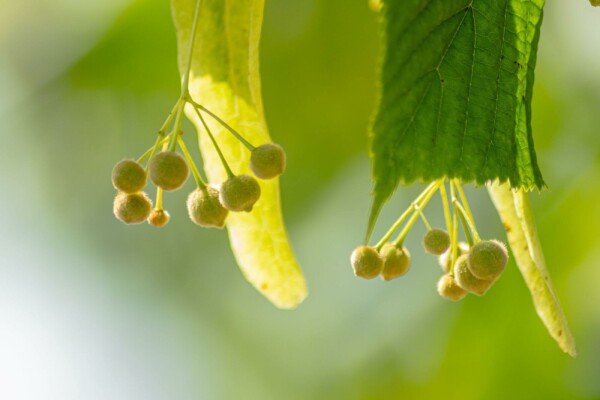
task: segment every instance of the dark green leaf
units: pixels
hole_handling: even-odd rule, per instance
[[[372,222],[382,205],[400,182],[429,181],[445,176],[459,178],[464,182],[476,181],[479,185],[492,180],[509,181],[513,188],[531,189],[544,187],[544,183],[536,161],[531,130],[531,99],[538,38],[544,0],[384,0],[381,12],[384,37],[384,53],[380,77],[381,90],[378,110],[372,128],[372,151],[375,200],[372,215]]]

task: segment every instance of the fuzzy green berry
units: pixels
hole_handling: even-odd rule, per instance
[[[260,198],[261,192],[260,186],[255,178],[248,175],[238,175],[236,176],[232,176],[223,183],[220,189],[219,199],[223,207],[231,211],[243,211],[250,212],[257,201]]]
[[[450,274],[444,274],[439,280],[437,286],[438,293],[444,298],[452,301],[456,301],[460,300],[466,296],[467,291],[460,287],[457,283],[454,277]]]
[[[457,284],[468,292],[481,296],[493,285],[494,281],[492,280],[485,280],[475,277],[468,268],[468,255],[463,253],[456,261],[454,268],[454,274]]]
[[[380,274],[382,279],[388,281],[403,275],[409,270],[410,264],[410,255],[408,251],[405,247],[401,248],[391,243],[385,243],[380,251],[381,258],[383,259],[383,267]]]
[[[225,225],[225,220],[228,214],[228,210],[223,207],[219,200],[219,192],[210,186],[205,188],[199,188],[189,194],[187,201],[187,207],[189,216],[192,221],[198,225],[205,227],[210,227],[221,228]]]
[[[139,224],[146,220],[151,212],[152,204],[146,193],[141,192],[129,194],[127,193],[118,193],[114,200],[113,209],[114,214],[118,219],[127,224]]]
[[[468,267],[475,277],[489,280],[493,279],[500,275],[504,270],[508,260],[508,256],[506,248],[503,243],[496,240],[486,240],[476,243],[470,250],[468,258]]]
[[[250,166],[253,172],[258,178],[265,179],[270,179],[279,176],[284,172],[286,164],[286,155],[284,150],[280,145],[272,143],[268,143],[253,149],[251,153]]]
[[[382,258],[375,248],[363,245],[356,248],[352,253],[351,258],[351,262],[353,269],[355,275],[365,279],[373,279],[381,273],[384,262]]]
[[[189,169],[184,157],[175,152],[169,151],[164,151],[153,156],[149,164],[149,172],[152,183],[166,191],[172,191],[181,187],[187,179],[189,174]]]
[[[452,250],[450,247],[448,250],[438,257],[438,263],[444,272],[447,273],[451,271],[452,267],[451,262]],[[457,249],[457,257],[468,252],[470,248],[466,242],[459,242]]]
[[[445,230],[434,228],[427,231],[423,238],[423,246],[426,252],[435,255],[440,255],[444,253],[450,246],[450,236]]]
[[[147,180],[147,175],[145,170],[140,164],[133,160],[122,160],[113,167],[112,174],[112,184],[118,191],[126,193],[135,193],[141,191],[146,186]]]
[[[156,227],[162,227],[166,225],[169,221],[170,220],[170,216],[168,212],[167,211],[163,209],[159,209],[155,208],[150,213],[150,214],[147,219],[149,224]]]

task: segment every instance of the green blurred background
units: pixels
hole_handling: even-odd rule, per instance
[[[540,163],[550,190],[532,196],[549,267],[578,344],[579,358],[571,359],[559,350],[537,317],[528,292],[514,263],[485,298],[470,296],[455,305],[439,298],[434,285],[441,272],[435,261],[420,250],[421,227],[416,228],[407,243],[414,257],[410,274],[390,283],[354,279],[348,260],[350,251],[361,241],[370,204],[366,128],[373,109],[378,38],[375,15],[364,0],[267,0],[261,54],[264,101],[272,137],[287,149],[290,164],[282,180],[282,199],[291,239],[309,283],[310,297],[294,312],[276,310],[244,280],[233,260],[225,232],[199,229],[187,219],[184,201],[192,186],[165,198],[173,221],[161,231],[147,226],[126,227],[112,216],[111,167],[123,157],[136,157],[154,141],[155,133],[179,93],[175,40],[168,1],[108,0],[97,2],[66,0],[4,0],[0,8],[0,399],[434,399],[600,399],[600,50],[600,9],[592,9],[586,0],[552,1],[546,7],[534,100],[534,132]],[[468,190],[483,237],[505,237],[485,190]],[[381,216],[378,231],[383,231],[420,189],[416,187],[401,188]],[[431,220],[442,223],[438,205],[427,212]]]

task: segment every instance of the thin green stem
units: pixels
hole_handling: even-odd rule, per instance
[[[466,196],[458,179],[455,179],[455,183],[461,201],[464,206],[464,209],[466,213],[467,220],[471,222],[473,229],[475,243],[479,241],[480,239],[476,229],[475,219],[474,218]]]
[[[451,232],[451,217],[450,210],[447,197],[447,193],[445,187],[445,179],[444,181],[440,187],[440,194],[442,202],[444,214],[447,230],[449,232]]]
[[[249,142],[240,134],[228,124],[219,117],[214,113],[205,107],[198,103],[196,103],[192,98],[187,98],[188,102],[193,105],[196,110],[202,110],[214,119],[224,127],[231,133],[250,151],[254,150],[256,147]]]
[[[458,207],[459,215],[461,218],[466,219],[466,223],[468,226],[473,236],[473,243],[468,243],[471,245],[480,241],[481,240],[476,228],[476,226],[471,212],[466,203],[466,197],[462,191],[460,184],[456,179],[450,184],[455,187],[461,198],[462,203],[455,197],[455,192],[451,200],[455,207]],[[464,234],[467,234],[466,230]]]
[[[207,185],[202,178],[183,140],[180,136],[178,139],[178,143],[190,167],[198,188],[205,189]]]
[[[176,103],[167,117],[160,129],[159,129],[157,138],[151,150],[148,154],[144,153],[140,159],[145,159],[146,157],[150,159],[152,158],[158,149],[158,147],[166,140],[170,137],[165,138],[165,134],[166,130],[171,123],[173,119],[182,106],[182,97]],[[148,164],[145,169],[148,170]]]
[[[168,127],[171,123],[177,112],[183,100],[182,98],[179,98],[173,107],[163,124],[159,130],[159,136],[164,136]]]
[[[469,245],[469,247],[472,247],[474,243],[470,232],[468,223],[465,217],[465,212],[461,205],[457,202],[454,203],[455,210],[458,214],[467,242]]]
[[[381,239],[374,247],[379,250],[391,237],[398,228],[410,214],[414,209],[415,204],[417,204],[426,196],[429,191],[434,190],[439,183],[440,182],[435,181],[430,184],[411,204],[395,222]]]
[[[151,148],[150,148],[140,156],[137,160],[138,163],[140,164],[144,162],[153,152],[155,148],[154,144]],[[168,142],[169,138],[162,138],[164,139],[158,141],[158,146],[163,145]]]
[[[419,208],[417,205],[416,210],[419,214],[427,230],[431,230],[432,228],[429,222],[422,211],[420,207]]]
[[[169,151],[175,151],[178,140],[181,134],[181,126],[183,113],[185,106],[185,101],[183,101],[178,108],[174,124],[173,129],[169,135],[171,137],[169,147]]]
[[[395,245],[401,247],[405,238],[416,221],[420,213],[421,212],[416,210],[424,209],[427,204],[431,198],[435,193],[439,187],[443,180],[439,180],[434,182],[433,188],[428,192],[425,195],[419,202],[415,202],[412,206],[414,211],[415,211],[402,230],[394,242]]]
[[[195,107],[194,109],[208,134],[219,156],[229,178],[233,177],[235,175],[230,168],[220,148],[213,135],[201,114]]]
[[[191,66],[196,35],[197,25],[200,9],[201,0],[197,0],[196,3],[193,21],[192,25],[191,34],[189,45],[187,62],[185,72],[183,78],[181,90],[181,98],[184,98],[189,92],[189,79],[191,70]]]
[[[157,186],[156,197],[156,204],[155,208],[159,210],[163,210],[163,190],[162,188]],[[165,139],[163,146],[163,151],[166,150],[167,145],[167,141]]]
[[[458,254],[458,212],[454,209],[452,221],[451,240],[451,255],[450,274],[453,275],[454,273],[454,267]],[[455,199],[455,191],[454,186],[450,180],[450,191],[451,199]]]
[[[162,188],[158,187],[157,186],[156,197],[156,203],[155,208],[159,210],[162,210],[163,208],[163,192]]]

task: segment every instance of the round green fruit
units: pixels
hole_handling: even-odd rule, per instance
[[[205,188],[199,188],[189,194],[187,201],[187,208],[190,219],[195,223],[203,227],[223,228],[226,218],[228,214],[228,210],[223,207],[219,200],[219,192],[210,186]]]
[[[480,296],[486,293],[487,290],[493,285],[494,281],[492,280],[485,280],[475,277],[468,268],[468,255],[463,253],[456,261],[454,268],[454,276],[457,284],[464,289],[469,292]]]
[[[268,143],[253,149],[251,153],[250,166],[253,172],[258,178],[265,179],[270,179],[279,176],[284,172],[286,164],[286,155],[284,150],[280,145],[272,143]]]
[[[469,252],[468,259],[468,265],[469,269],[475,277],[482,279],[493,280],[503,272],[506,266],[508,259],[508,254],[504,244],[496,240],[483,240],[474,245]]]
[[[250,212],[257,201],[260,198],[261,192],[260,186],[255,178],[248,175],[238,175],[229,178],[221,185],[219,199],[223,207],[231,211],[243,211]]]
[[[460,300],[466,296],[467,291],[460,287],[457,283],[454,277],[450,274],[444,274],[439,280],[437,285],[437,289],[440,296],[444,298],[452,301],[456,301]]]
[[[383,267],[380,274],[382,279],[389,281],[405,274],[409,270],[410,264],[410,255],[408,251],[405,247],[401,248],[391,243],[385,243],[380,251],[380,255],[383,260]]]
[[[189,169],[184,157],[175,152],[170,151],[166,151],[157,154],[151,158],[149,169],[150,178],[155,185],[166,191],[173,191],[181,187],[187,179],[189,174]]]
[[[435,255],[440,255],[447,251],[450,246],[450,236],[445,230],[434,228],[427,231],[423,238],[423,246],[426,252]]]
[[[446,273],[451,272],[452,268],[451,261],[451,247],[448,250],[438,257],[438,263],[442,269]],[[457,249],[457,257],[468,252],[470,248],[466,242],[459,242]]]
[[[112,184],[118,191],[126,193],[135,193],[143,190],[147,182],[147,175],[145,170],[140,164],[133,160],[122,160],[113,167],[112,174]]]
[[[146,194],[142,192],[129,194],[127,193],[118,193],[114,200],[113,209],[114,214],[118,219],[127,224],[137,224],[141,223],[147,219],[152,209],[152,203]]]
[[[384,262],[382,258],[375,248],[368,246],[358,246],[352,253],[351,258],[351,262],[354,273],[356,276],[366,279],[373,279],[381,273]]]

